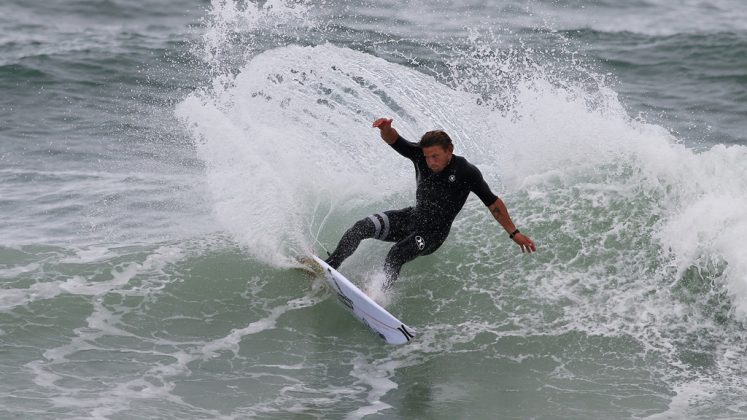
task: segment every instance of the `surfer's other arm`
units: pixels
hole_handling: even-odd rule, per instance
[[[392,119],[383,118],[379,118],[373,122],[373,127],[380,129],[380,133],[381,137],[386,143],[391,145],[395,143],[399,136],[398,132],[393,128],[391,127]]]
[[[536,246],[529,237],[519,232],[510,217],[507,208],[501,199],[497,198],[494,203],[487,207],[493,216],[509,235],[511,239],[521,247],[522,252],[527,252],[531,253],[536,251]]]

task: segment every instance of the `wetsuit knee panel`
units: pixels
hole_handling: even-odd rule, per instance
[[[379,213],[373,214],[364,219],[372,224],[374,228],[373,238],[381,240],[389,240],[391,235],[393,232],[392,219],[391,221],[389,212],[383,212]]]

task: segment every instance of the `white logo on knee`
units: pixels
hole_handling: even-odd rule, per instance
[[[425,242],[423,238],[420,236],[416,236],[415,239],[416,242],[419,250],[423,250],[425,246]]]

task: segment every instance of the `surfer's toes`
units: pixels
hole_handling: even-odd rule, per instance
[[[298,260],[301,265],[303,265],[303,269],[313,274],[319,275],[323,273],[323,269],[313,258],[307,257],[303,257]]]

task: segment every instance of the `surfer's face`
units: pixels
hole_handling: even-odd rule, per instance
[[[453,151],[453,146],[449,145],[446,149],[441,146],[437,145],[422,148],[423,153],[426,160],[427,165],[429,169],[436,173],[442,171],[450,162]]]

